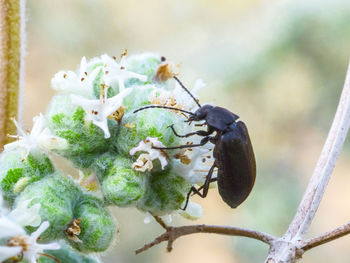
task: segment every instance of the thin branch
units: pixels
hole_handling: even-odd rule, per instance
[[[152,214],[152,215],[155,219],[158,224],[162,226],[165,230],[169,230],[170,227],[165,223],[161,217],[157,216],[156,216]]]
[[[182,236],[198,233],[212,233],[233,236],[241,236],[250,238],[258,240],[268,244],[270,244],[277,238],[273,236],[259,231],[257,231],[243,228],[227,226],[207,225],[202,224],[200,225],[195,225],[176,227],[171,227],[167,226],[167,231],[155,239],[151,242],[145,245],[141,248],[135,251],[137,254],[142,252],[164,241],[168,241],[167,251],[168,249],[169,253],[172,249],[172,245],[174,241],[178,238]]]
[[[300,244],[303,244],[303,238],[307,232],[318,208],[342,148],[350,126],[350,64],[349,64],[342,93],[340,99],[334,119],[324,146],[302,200],[292,221],[283,237],[271,245],[269,253],[265,262],[272,263],[284,262],[289,263],[297,261],[303,252],[300,248]],[[330,236],[329,241],[341,236]],[[321,245],[316,243],[313,245]],[[326,241],[329,238],[325,237]]]
[[[145,251],[154,246],[158,244],[159,244],[164,241],[168,241],[169,239],[169,237],[168,232],[165,232],[165,233],[159,236],[153,240],[153,241],[146,244],[142,247],[136,250],[135,249],[135,254],[138,254]]]
[[[304,241],[303,244],[301,248],[305,251],[309,250],[313,248],[332,241],[336,239],[340,238],[346,235],[350,234],[350,222],[333,230],[325,233],[321,235]]]
[[[301,239],[307,232],[322,199],[324,192],[334,168],[340,153],[348,131],[350,123],[350,66],[349,64],[344,86],[336,113],[326,141],[320,156],[302,200],[298,208],[297,212],[284,237],[289,240],[296,239]]]

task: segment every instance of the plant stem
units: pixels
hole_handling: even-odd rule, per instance
[[[321,201],[326,187],[328,183],[342,148],[350,126],[350,66],[349,64],[344,86],[336,113],[330,130],[320,156],[302,200],[299,206],[296,214],[286,234],[286,236],[299,238],[304,237],[308,230]]]
[[[24,29],[25,21],[24,15],[25,11],[25,0],[0,0],[0,82],[1,83],[0,90],[0,148],[11,139],[7,138],[7,134],[16,134],[16,128],[11,119],[11,117],[16,117],[20,119],[19,109],[20,103],[23,74],[23,66],[25,33]]]
[[[167,250],[170,252],[172,249],[172,245],[174,241],[178,238],[182,236],[198,233],[212,233],[225,235],[236,236],[241,236],[255,239],[261,241],[265,243],[270,244],[277,238],[273,236],[259,231],[257,231],[243,228],[227,226],[205,225],[193,225],[177,227],[171,227],[166,225],[163,221],[156,218],[157,222],[164,228],[166,229],[166,232],[159,236],[151,242],[145,245],[141,249],[136,250],[136,254],[140,253],[162,242],[167,241],[168,243]]]
[[[329,242],[344,236],[350,234],[350,223],[348,223],[335,229],[331,231],[325,233],[313,238],[303,241],[303,244],[302,249],[305,251],[309,250],[313,248]]]
[[[334,119],[332,125],[325,143],[317,163],[302,200],[290,225],[284,236],[271,245],[269,254],[265,262],[272,263],[277,263],[282,262],[286,263],[295,262],[301,257],[303,250],[300,245],[309,228],[321,201],[330,178],[342,148],[350,126],[350,64],[349,64],[343,89]]]

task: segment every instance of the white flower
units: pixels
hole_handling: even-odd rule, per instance
[[[182,210],[178,210],[179,214],[185,218],[188,219],[192,220],[196,220],[202,217],[203,213],[202,208],[199,204],[189,201],[185,211]],[[186,203],[184,202],[182,205],[183,205]]]
[[[115,81],[118,83],[120,92],[124,90],[125,86],[124,82],[129,79],[135,78],[144,82],[147,81],[147,76],[142,75],[126,70],[126,63],[125,56],[122,56],[120,63],[119,63],[114,59],[105,54],[98,58],[93,59],[88,62],[85,57],[82,58],[78,72],[76,73],[72,71],[61,71],[55,74],[51,81],[52,88],[63,93],[71,93],[84,96],[85,97],[93,97],[93,84],[101,70],[103,70],[103,79],[105,85],[109,86]],[[100,65],[97,64],[104,64]]]
[[[55,243],[45,244],[38,244],[37,241],[39,237],[49,226],[49,222],[43,222],[39,228],[29,236],[28,236],[23,228],[17,223],[13,221],[2,215],[0,217],[0,238],[8,238],[7,246],[0,246],[0,262],[12,257],[20,253],[23,253],[23,258],[28,260],[31,263],[36,263],[41,254],[46,250],[55,250],[60,248],[59,244]]]
[[[0,239],[7,239],[7,245],[0,246],[0,263],[7,259],[15,256],[19,254],[23,254],[23,258],[29,260],[30,263],[36,263],[41,254],[45,250],[55,250],[61,248],[57,243],[45,244],[38,244],[37,240],[39,237],[49,226],[49,222],[43,222],[39,228],[29,236],[26,233],[22,226],[39,226],[41,219],[38,213],[41,205],[35,205],[29,208],[28,207],[31,200],[24,202],[11,212],[5,216],[5,209],[2,207],[3,199],[0,193]]]
[[[15,247],[0,246],[0,262],[2,262],[8,259],[17,255],[22,251],[22,247],[17,246]]]
[[[77,74],[72,71],[61,71],[55,74],[51,81],[51,85],[53,89],[65,93],[72,93],[79,94],[87,96],[92,96],[93,90],[93,83],[103,66],[97,66],[92,72],[88,73],[88,64],[85,57],[83,57],[80,64],[79,73]],[[96,61],[89,62],[96,64]]]
[[[126,70],[126,63],[124,55],[121,60],[120,64],[116,62],[116,60],[112,58],[105,54],[100,57],[101,58],[104,64],[104,70],[103,68],[105,85],[109,86],[115,81],[117,81],[119,86],[119,90],[120,92],[124,90],[125,88],[124,81],[134,78],[138,79],[144,82],[147,81],[147,76],[142,75],[129,71]]]
[[[72,94],[71,99],[73,104],[83,107],[87,114],[87,120],[92,121],[94,125],[98,126],[100,128],[104,131],[105,138],[110,138],[110,133],[108,127],[108,117],[122,106],[123,99],[133,90],[131,89],[126,89],[121,92],[115,96],[111,98],[107,98],[107,93],[108,87],[104,87],[104,92],[98,100],[90,100],[83,97]]]
[[[49,226],[49,222],[45,221],[41,225],[37,230],[30,235],[27,240],[27,250],[24,250],[24,258],[28,260],[29,260],[30,263],[36,263],[38,258],[41,257],[39,253],[43,253],[45,249],[46,250],[56,250],[60,249],[60,245],[57,243],[41,244],[37,243],[37,241],[41,234],[46,231],[46,230]]]
[[[18,206],[7,215],[8,218],[22,226],[31,226],[36,227],[40,225],[41,221],[41,217],[39,214],[40,209],[41,205],[40,204],[36,204],[30,207],[28,207],[30,202],[33,200],[25,200],[27,201],[20,202]]]
[[[208,173],[211,166],[213,165],[212,148],[209,149],[210,145],[205,145],[205,146],[188,149],[184,149],[174,156],[178,160],[174,160],[174,164],[173,169],[176,173],[186,179],[189,183],[194,184],[203,184],[204,181]],[[216,177],[213,174],[212,178]]]
[[[17,226],[31,226],[35,227],[40,225],[41,221],[41,217],[39,213],[40,209],[40,204],[36,204],[30,207],[28,206],[32,200],[28,200],[19,203],[15,209],[10,212],[3,206],[3,198],[0,192],[0,230],[1,228],[1,224],[9,224],[9,229],[10,233],[15,233],[15,235],[20,234],[22,230],[18,233],[10,227],[12,221],[12,226],[18,229],[22,228]],[[2,238],[1,234],[7,233],[4,231],[0,231],[0,238]]]
[[[136,161],[132,164],[132,168],[138,171],[145,172],[147,169],[147,171],[151,171],[153,168],[153,163],[150,154],[141,154]]]
[[[16,120],[13,120],[17,128],[19,135],[17,136],[9,135],[9,137],[15,138],[19,139],[17,141],[7,144],[4,147],[5,151],[7,151],[19,148],[25,148],[25,157],[33,150],[40,148],[40,149],[45,151],[55,149],[63,149],[67,147],[67,142],[65,139],[52,135],[46,125],[46,121],[44,116],[40,112],[40,115],[33,118],[33,123],[34,121],[33,127],[30,133],[26,133],[19,125]]]
[[[149,212],[146,212],[146,215],[144,219],[144,224],[149,224],[151,221],[153,217],[152,216]]]
[[[166,156],[162,150],[152,148],[153,146],[158,147],[165,147],[158,139],[158,138],[147,137],[146,139],[140,142],[138,146],[131,149],[129,153],[131,155],[135,155],[137,151],[138,152],[140,151],[147,152],[147,154],[141,154],[134,164],[132,166],[135,170],[144,172],[145,170],[151,171],[153,167],[153,165],[152,161],[156,159],[159,159],[162,168],[163,170],[168,163],[166,157]]]
[[[17,223],[11,220],[4,216],[0,216],[0,238],[6,238],[19,235],[24,235],[25,233],[24,229]]]
[[[60,245],[57,243],[41,244],[37,243],[37,241],[41,234],[46,231],[46,230],[49,226],[49,222],[45,221],[41,225],[38,229],[29,236],[27,235],[16,236],[11,238],[8,242],[10,246],[22,246],[23,258],[27,260],[31,263],[36,263],[38,259],[44,252],[44,250],[56,250],[60,249]]]
[[[187,205],[187,207],[185,211],[181,209],[172,212],[172,213],[161,216],[161,217],[164,221],[167,224],[171,224],[174,216],[178,216],[179,215],[187,219],[192,220],[196,220],[202,217],[203,216],[203,212],[202,208],[199,204],[189,201]],[[147,212],[144,219],[144,224],[149,224],[153,219],[154,218],[151,213]],[[184,201],[181,206],[182,207],[185,205],[186,201]]]
[[[45,151],[58,150],[63,150],[67,148],[68,147],[68,143],[66,139],[56,136],[52,135],[52,134],[48,127],[44,128],[38,137],[38,144],[40,148],[41,149]]]

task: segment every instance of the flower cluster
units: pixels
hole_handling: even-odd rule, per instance
[[[52,99],[46,113],[35,117],[32,132],[26,133],[17,125],[19,134],[16,141],[7,145],[0,157],[0,183],[1,191],[12,210],[8,215],[15,214],[18,209],[26,212],[26,207],[36,212],[40,219],[24,212],[26,218],[35,223],[27,227],[30,234],[27,239],[39,252],[36,241],[39,234],[41,242],[49,242],[62,239],[76,249],[83,252],[97,252],[106,250],[111,243],[116,232],[115,222],[108,210],[108,206],[135,207],[144,212],[161,216],[177,214],[189,219],[198,219],[202,212],[200,205],[190,202],[185,212],[181,210],[192,184],[202,184],[211,163],[211,149],[207,147],[168,151],[155,148],[176,146],[184,144],[198,143],[199,138],[184,138],[176,136],[169,126],[173,126],[179,134],[185,134],[197,128],[184,122],[188,116],[177,111],[156,108],[152,108],[134,113],[135,110],[148,105],[168,106],[190,111],[196,110],[197,104],[172,77],[178,74],[173,72],[173,64],[166,62],[157,55],[149,53],[127,57],[124,51],[120,58],[105,55],[89,60],[83,58],[77,71],[60,71],[52,78],[51,86],[58,92]],[[81,176],[80,180],[74,180],[71,176],[63,174],[53,164],[50,157],[54,153],[69,159],[80,172]],[[195,93],[206,84],[198,80],[191,91]],[[7,248],[18,255],[20,247],[12,246]],[[44,221],[38,229],[39,223]]]
[[[23,259],[27,260],[31,263],[36,263],[38,258],[44,253],[44,250],[55,250],[60,249],[60,245],[58,243],[42,244],[38,243],[37,241],[41,234],[46,231],[50,224],[46,221],[40,225],[41,218],[38,212],[40,205],[38,204],[29,209],[28,206],[30,200],[23,202],[21,206],[8,213],[6,211],[3,205],[3,200],[0,194],[0,262],[9,259]],[[24,226],[39,226],[37,230],[29,235],[25,232]]]

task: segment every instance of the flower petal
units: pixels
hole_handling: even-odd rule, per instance
[[[10,219],[18,223],[19,225],[24,226],[31,226],[36,227],[40,225],[41,221],[41,216],[39,215],[40,205],[41,204],[36,204],[30,207],[28,207],[28,206],[32,200],[31,199],[20,203],[20,205],[18,206],[7,215]]]
[[[41,234],[46,231],[46,230],[49,226],[50,225],[48,221],[44,221],[36,231],[31,234],[30,238],[35,241],[36,241]]]
[[[14,247],[0,246],[0,262],[2,262],[18,254],[22,251],[22,247]]]
[[[132,168],[138,171],[143,171],[141,172],[147,171],[145,170],[151,171],[153,167],[153,165],[152,161],[156,159],[159,159],[163,171],[168,162],[165,155],[158,149],[154,149],[152,148],[153,146],[160,147],[165,147],[158,139],[158,138],[147,137],[144,141],[140,141],[139,145],[131,149],[129,152],[130,155],[135,155],[137,151],[138,152],[140,151],[147,152],[147,154],[141,154],[134,164],[132,164]]]
[[[202,208],[199,204],[189,201],[189,202],[185,211],[181,210],[179,210],[180,215],[187,219],[194,220],[196,220],[202,217],[203,213]]]
[[[124,98],[129,95],[132,89],[126,89],[115,96],[111,98],[105,99],[91,100],[72,94],[71,96],[71,100],[73,104],[83,107],[87,115],[87,119],[93,122],[93,124],[101,128],[104,132],[105,138],[110,138],[110,133],[108,127],[108,117],[118,109],[122,104]]]
[[[0,218],[0,238],[5,238],[20,235],[25,234],[25,232],[23,228],[19,225],[3,216],[1,217]]]
[[[40,249],[45,250],[57,250],[61,248],[60,244],[55,242],[47,244],[38,244],[36,245],[40,247]]]

